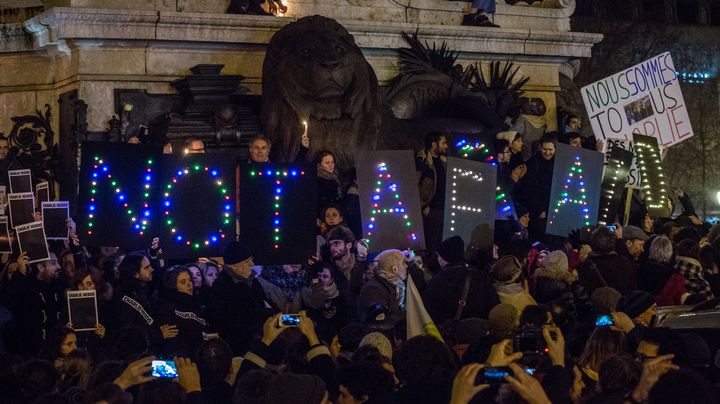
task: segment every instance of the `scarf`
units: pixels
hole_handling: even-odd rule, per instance
[[[509,295],[520,293],[525,293],[522,283],[502,284],[497,284],[496,282],[495,287],[497,293],[503,293]]]
[[[405,281],[395,274],[391,274],[381,270],[376,271],[376,275],[385,280],[391,284],[395,287],[396,295],[400,308],[404,309],[406,305],[406,285]]]
[[[282,268],[282,266],[267,266],[263,272],[262,277],[282,289],[288,299],[289,300],[293,300],[297,292],[305,285],[307,276],[306,271],[302,269],[299,271],[291,273],[286,273]]]
[[[328,286],[323,286],[323,290],[324,296],[326,301],[332,300],[338,297],[339,295],[339,291],[335,282],[334,281]]]

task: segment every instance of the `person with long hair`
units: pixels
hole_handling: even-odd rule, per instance
[[[51,331],[48,337],[45,341],[45,345],[44,350],[46,359],[53,363],[56,369],[61,369],[67,355],[77,349],[77,339],[75,331],[70,328],[62,326],[58,326]]]
[[[335,163],[334,155],[330,151],[325,150],[318,152],[316,159],[317,169],[318,195],[319,207],[321,208],[329,204],[339,204],[342,200],[342,193],[343,189]]]
[[[609,327],[599,327],[595,329],[586,343],[583,353],[579,356],[577,364],[583,377],[583,381],[586,386],[583,396],[587,398],[591,396],[599,379],[599,372],[602,365],[607,359],[617,355],[623,355],[627,351],[624,334]]]
[[[195,284],[193,276],[187,266],[177,265],[166,270],[163,280],[162,304],[158,314],[158,319],[161,323],[170,325],[176,328],[178,332],[177,337],[166,340],[163,344],[163,351],[168,355],[192,356],[197,348],[204,341],[204,335],[209,334],[209,325],[203,314],[198,298],[194,292]]]
[[[149,290],[149,285],[152,281],[153,269],[149,261],[144,255],[132,253],[125,256],[118,267],[119,279],[117,290],[113,304],[113,311],[114,329],[118,330],[129,325],[136,325],[145,329],[152,343],[157,344],[162,340],[176,337],[179,333],[175,326],[167,324],[159,324]]]

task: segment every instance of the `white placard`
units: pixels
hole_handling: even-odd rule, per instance
[[[684,100],[681,91],[678,75],[669,52],[666,52],[582,88],[581,93],[595,136],[604,139],[621,139],[632,140],[633,133],[657,138],[662,149],[686,140],[694,135]]]

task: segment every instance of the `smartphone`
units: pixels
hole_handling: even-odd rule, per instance
[[[608,225],[606,226],[614,235],[615,233],[617,229],[618,228],[614,225]]]
[[[176,367],[174,361],[168,360],[153,360],[151,364],[152,366],[152,371],[151,376],[154,378],[165,378],[174,379],[178,378],[177,368]]]
[[[486,367],[482,369],[477,378],[476,384],[497,384],[506,383],[505,377],[513,375],[512,370],[508,367]]]
[[[298,327],[300,323],[301,318],[299,314],[281,314],[279,318],[278,319],[278,327],[284,326],[291,327]]]
[[[596,317],[595,322],[595,326],[597,327],[610,326],[615,324],[611,315],[600,315]]]
[[[513,374],[512,370],[508,367],[485,367],[478,375],[476,382],[476,384],[495,384],[506,383],[505,376],[512,376]],[[526,373],[531,376],[536,373],[536,368],[524,368]]]

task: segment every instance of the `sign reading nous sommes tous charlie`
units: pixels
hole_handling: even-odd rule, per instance
[[[679,84],[678,75],[669,52],[666,52],[582,88],[581,93],[595,135],[608,139],[633,139],[633,133],[657,138],[660,145],[667,147],[692,137],[693,133]]]

